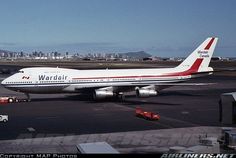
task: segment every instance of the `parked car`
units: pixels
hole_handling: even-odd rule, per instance
[[[8,120],[8,115],[0,115],[0,122],[7,122]]]
[[[135,113],[136,116],[139,117],[149,120],[154,120],[152,121],[156,120],[159,120],[160,119],[160,115],[153,112],[145,111],[139,107],[137,107]]]

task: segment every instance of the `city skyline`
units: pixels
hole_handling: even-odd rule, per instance
[[[184,57],[190,52],[207,37],[211,36],[215,36],[219,37],[219,44],[216,48],[215,56],[235,57],[236,51],[236,9],[235,11],[236,2],[232,0],[226,1],[213,1],[209,0],[191,1],[185,0],[179,1],[175,0],[171,1],[141,0],[88,0],[67,0],[36,1],[24,0],[20,1],[14,0],[10,0],[1,2],[0,11],[0,18],[2,22],[0,29],[0,49],[21,52],[19,51],[30,52],[36,51],[49,52],[55,51],[62,52],[71,52],[86,53],[90,52],[94,53],[99,52],[110,53],[108,52],[123,53],[133,51],[144,51],[154,56],[175,57],[179,56]]]

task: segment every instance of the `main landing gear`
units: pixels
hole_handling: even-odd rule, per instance
[[[27,100],[28,102],[32,100],[31,99],[29,93],[25,93],[25,94],[27,98]]]
[[[124,93],[121,92],[117,94],[117,99],[121,101],[125,101],[125,97]]]

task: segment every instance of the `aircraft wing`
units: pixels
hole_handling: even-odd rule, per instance
[[[88,87],[84,88],[75,88],[78,92],[79,93],[90,93],[94,91],[100,89],[98,90],[103,90],[116,92],[120,92],[133,91],[135,87],[139,87],[154,86],[168,86],[166,87],[173,86],[202,86],[213,85],[217,83],[169,83],[151,82],[147,82],[145,83],[136,83],[132,84],[122,85],[107,86]]]
[[[160,83],[150,82],[148,83],[144,83],[134,84],[138,86],[139,85],[156,85],[159,86],[157,85],[162,86],[200,86],[213,85],[217,83]]]

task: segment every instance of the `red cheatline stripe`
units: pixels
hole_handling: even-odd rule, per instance
[[[209,50],[215,38],[212,38],[208,44],[204,49],[205,50]]]
[[[169,75],[165,74],[167,75],[154,75],[140,76],[119,76],[105,77],[98,77],[84,78],[71,78],[74,79],[86,79],[84,80],[89,79],[107,79],[118,78],[120,79],[123,78],[121,79],[125,78],[123,79],[130,78],[147,78],[162,77],[170,77],[177,76],[179,75],[175,75],[167,74]]]
[[[193,64],[188,70],[181,72],[173,73],[168,76],[182,76],[191,75],[191,73],[197,72],[203,60],[203,58],[197,58]]]
[[[72,78],[75,79],[101,79],[116,78],[141,78],[139,77],[143,78],[147,78],[160,77],[168,77],[183,76],[191,75],[191,73],[196,72],[197,72],[203,60],[203,58],[198,58],[188,70],[181,72],[171,73],[160,75],[152,75],[136,76],[120,76],[104,77],[98,77],[82,78]]]

